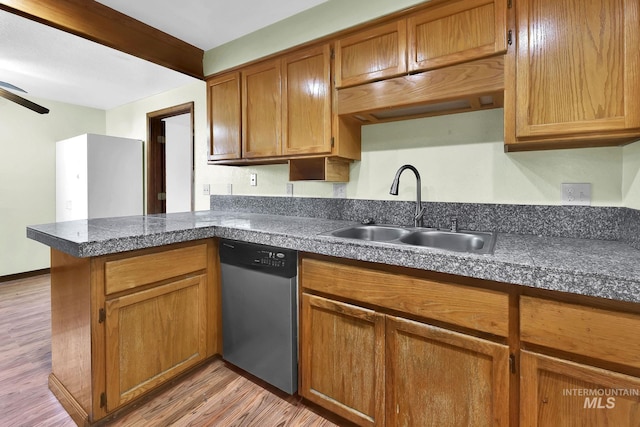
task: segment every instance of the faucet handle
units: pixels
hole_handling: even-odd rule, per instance
[[[450,219],[450,231],[455,233],[456,232],[458,231],[458,218],[454,216],[453,215]]]

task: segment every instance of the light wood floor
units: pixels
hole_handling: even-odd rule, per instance
[[[50,340],[50,310],[49,275],[0,283],[0,427],[39,426],[46,427],[75,425],[48,388],[47,379],[51,369]],[[109,425],[118,426],[286,426],[333,426],[337,425],[319,415],[303,404],[298,397],[287,396],[273,390],[269,391],[258,385],[217,359],[203,366],[168,389]]]

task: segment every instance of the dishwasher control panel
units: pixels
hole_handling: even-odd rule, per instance
[[[266,273],[284,277],[293,277],[297,275],[297,252],[294,250],[243,242],[227,240],[222,240],[220,244],[220,257],[221,263],[259,270]]]
[[[261,250],[257,252],[257,256],[254,262],[258,264],[271,266],[274,267],[286,267],[287,258],[286,254],[280,251]]]

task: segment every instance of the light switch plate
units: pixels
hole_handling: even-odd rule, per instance
[[[203,190],[202,194],[205,195],[210,195],[210,184],[203,184]]]
[[[286,192],[287,196],[293,196],[293,183],[287,183],[286,186]]]
[[[257,186],[257,174],[255,173],[251,173],[250,176],[250,186]]]
[[[231,195],[233,194],[232,189],[232,185],[233,184],[229,183],[227,185],[227,195]]]
[[[591,205],[591,183],[562,183],[561,187],[562,193],[562,205],[582,205],[587,206]]]

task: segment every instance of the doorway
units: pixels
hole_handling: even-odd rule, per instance
[[[194,103],[192,102],[148,113],[147,120],[147,214],[180,212],[193,210],[194,202],[193,190],[194,170]]]

